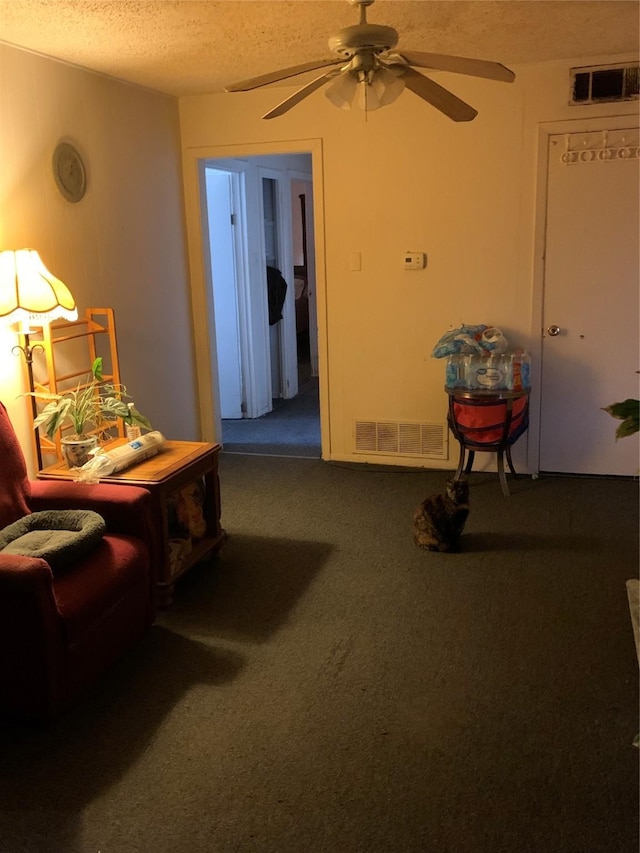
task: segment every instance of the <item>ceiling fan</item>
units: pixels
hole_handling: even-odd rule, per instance
[[[410,50],[394,51],[398,41],[398,32],[391,27],[371,24],[366,21],[366,10],[375,0],[349,0],[351,5],[360,7],[360,24],[341,29],[329,38],[329,48],[338,57],[317,60],[286,68],[226,86],[226,92],[239,92],[270,85],[306,72],[328,67],[329,69],[296,91],[263,116],[264,119],[271,119],[282,115],[325,84],[333,81],[325,94],[335,105],[345,109],[357,106],[366,111],[373,110],[391,103],[407,88],[455,121],[471,121],[477,114],[476,110],[449,91],[417,71],[414,67],[453,72],[511,83],[515,78],[514,73],[500,63],[448,55],[428,53]]]

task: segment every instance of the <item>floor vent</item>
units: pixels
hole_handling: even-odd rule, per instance
[[[571,91],[570,104],[574,105],[623,101],[637,99],[639,95],[640,63],[625,64],[576,68],[571,69]]]
[[[402,423],[387,421],[355,421],[355,453],[377,453],[388,455],[408,456],[443,459],[448,459],[448,432],[446,424]]]

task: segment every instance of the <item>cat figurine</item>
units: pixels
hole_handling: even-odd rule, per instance
[[[434,494],[424,499],[413,515],[413,534],[415,544],[425,550],[443,552],[459,551],[460,538],[469,513],[469,485],[467,480],[448,480],[444,494]]]

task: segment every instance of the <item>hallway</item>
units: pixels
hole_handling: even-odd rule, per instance
[[[298,366],[299,394],[291,399],[274,398],[272,411],[257,419],[222,420],[224,453],[316,458],[321,457],[321,443],[319,413],[319,386],[318,377],[311,377],[307,338],[306,348],[303,341],[299,342],[300,361]]]

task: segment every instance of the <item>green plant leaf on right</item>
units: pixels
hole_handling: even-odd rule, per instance
[[[616,440],[625,437],[632,435],[640,430],[640,400],[629,398],[623,401],[614,403],[602,409],[612,416],[621,421],[616,431]]]

